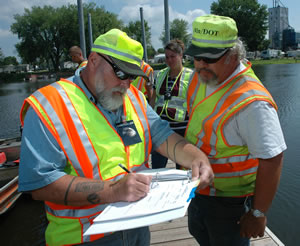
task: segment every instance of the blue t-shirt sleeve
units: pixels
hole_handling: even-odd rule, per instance
[[[24,126],[22,134],[21,150],[20,155],[19,178],[19,191],[31,191],[45,186],[55,181],[66,174],[64,170],[67,161],[64,153],[59,146],[57,142],[49,131],[41,121],[35,111],[31,108],[29,108],[24,121]]]
[[[147,106],[147,117],[149,122],[151,135],[152,139],[152,146],[153,150],[157,149],[170,135],[174,133],[174,131],[169,127],[169,123],[166,121],[161,119],[159,115],[155,112],[149,104]]]

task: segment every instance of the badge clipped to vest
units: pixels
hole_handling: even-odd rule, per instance
[[[164,97],[164,101],[171,100],[172,96],[171,93],[171,89],[168,88],[165,92]]]
[[[125,146],[128,146],[136,144],[142,142],[133,120],[132,120],[124,122],[120,123],[119,123],[116,125],[118,133],[122,139],[124,143]]]

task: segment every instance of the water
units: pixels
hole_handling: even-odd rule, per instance
[[[300,168],[299,162],[300,158],[300,132],[298,128],[300,124],[300,64],[284,64],[280,65],[262,65],[254,66],[254,70],[258,76],[271,93],[279,108],[278,113],[288,148],[284,156],[284,162],[280,185],[272,206],[268,213],[268,226],[283,243],[288,246],[296,246],[300,245],[299,232],[300,214],[298,202],[300,202],[300,178],[299,174]],[[1,245],[28,245],[32,246],[45,244],[42,236],[44,231],[45,219],[41,203],[32,201],[28,195],[22,196],[18,201],[14,209],[0,218],[0,231]],[[25,82],[20,83],[0,84],[0,138],[19,136],[19,111],[25,98],[38,88],[48,83],[46,82],[31,83]]]
[[[268,219],[268,226],[281,240],[286,246],[296,246],[300,245],[300,239],[299,237],[300,229],[299,225],[300,221],[300,194],[299,190],[300,184],[300,175],[299,177],[300,167],[299,163],[300,157],[300,132],[298,128],[300,127],[300,64],[287,64],[283,65],[267,65],[254,67],[255,72],[260,78],[273,96],[278,106],[278,112],[285,139],[288,147],[284,154],[284,161],[281,179],[278,191],[270,209]]]
[[[9,83],[5,84],[0,81],[0,138],[8,138],[18,136],[20,135],[20,122],[19,118],[20,110],[22,106],[24,99],[34,92],[36,90],[50,83],[50,81],[34,82],[23,82]]]

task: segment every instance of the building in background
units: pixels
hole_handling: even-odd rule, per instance
[[[296,33],[294,29],[290,27],[284,30],[283,31],[282,48],[283,51],[294,50],[298,48],[298,44],[296,38]]]
[[[269,36],[270,44],[269,48],[273,49],[277,49],[286,51],[300,49],[300,33],[295,32],[295,29],[289,25],[288,14],[288,8],[284,6],[281,0],[273,0],[273,7],[268,9],[269,13],[269,19],[268,17],[269,25]]]
[[[289,28],[288,13],[288,8],[283,6],[280,6],[279,3],[283,4],[278,0],[273,0],[273,7],[269,9],[269,32],[270,48],[274,49],[278,49],[282,50],[283,31]]]

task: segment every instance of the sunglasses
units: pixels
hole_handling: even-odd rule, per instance
[[[229,51],[227,50],[223,55],[218,58],[210,58],[198,56],[194,56],[194,59],[197,61],[201,61],[201,60],[206,63],[208,64],[212,64],[217,62]]]
[[[113,69],[113,70],[115,74],[120,80],[124,80],[128,79],[130,80],[134,80],[139,76],[135,75],[131,75],[124,72],[120,69],[113,63],[104,56],[98,53],[96,53],[100,56],[108,63],[110,64]]]

